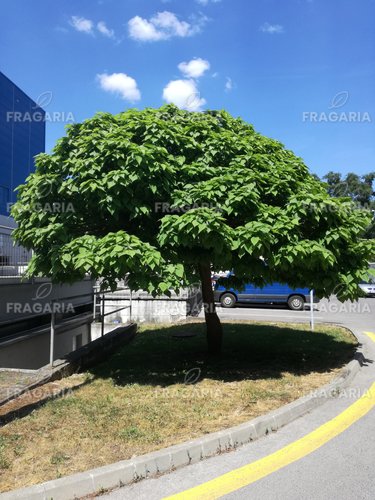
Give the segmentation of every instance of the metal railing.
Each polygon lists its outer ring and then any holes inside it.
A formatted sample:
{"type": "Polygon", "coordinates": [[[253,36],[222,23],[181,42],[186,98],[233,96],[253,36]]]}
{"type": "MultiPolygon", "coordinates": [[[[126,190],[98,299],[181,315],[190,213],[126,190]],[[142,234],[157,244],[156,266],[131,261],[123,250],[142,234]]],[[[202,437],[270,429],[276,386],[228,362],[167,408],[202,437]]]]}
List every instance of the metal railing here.
{"type": "MultiPolygon", "coordinates": [[[[115,295],[110,291],[97,291],[93,293],[94,297],[93,302],[94,302],[93,309],[93,320],[95,321],[98,317],[101,324],[101,336],[105,335],[104,334],[104,319],[105,317],[116,313],[122,310],[129,309],[130,319],[131,321],[132,309],[132,293],[130,289],[126,288],[118,288],[115,292],[124,291],[129,291],[129,297],[119,297],[115,295]],[[123,306],[114,310],[105,313],[105,301],[111,301],[111,302],[119,300],[129,300],[129,306],[123,306]],[[100,313],[98,315],[96,311],[98,304],[97,296],[100,296],[101,294],[99,305],[100,309],[100,313]],[[106,297],[105,293],[111,293],[111,297],[106,297]]],[[[94,291],[97,287],[94,287],[94,291]]]]}
{"type": "Polygon", "coordinates": [[[116,313],[122,310],[129,309],[129,320],[131,323],[132,311],[132,294],[129,289],[121,288],[115,291],[122,291],[126,290],[130,292],[129,299],[129,305],[123,306],[113,311],[105,313],[105,300],[113,300],[113,298],[106,298],[105,294],[112,293],[111,291],[95,291],[95,289],[99,287],[94,287],[93,291],[88,293],[64,297],[60,299],[54,299],[50,301],[51,318],[50,325],[50,365],[53,366],[56,329],[60,326],[56,323],[56,313],[57,315],[55,304],[64,303],[68,300],[71,300],[83,297],[92,297],[93,305],[93,321],[99,320],[101,323],[101,336],[104,336],[105,317],[116,313]],[[100,309],[99,314],[97,311],[98,304],[100,309]]]}
{"type": "MultiPolygon", "coordinates": [[[[16,277],[20,276],[24,273],[31,258],[32,252],[19,245],[15,244],[10,233],[0,230],[0,277],[16,277]]],[[[13,228],[7,228],[3,227],[10,230],[13,228]]]]}

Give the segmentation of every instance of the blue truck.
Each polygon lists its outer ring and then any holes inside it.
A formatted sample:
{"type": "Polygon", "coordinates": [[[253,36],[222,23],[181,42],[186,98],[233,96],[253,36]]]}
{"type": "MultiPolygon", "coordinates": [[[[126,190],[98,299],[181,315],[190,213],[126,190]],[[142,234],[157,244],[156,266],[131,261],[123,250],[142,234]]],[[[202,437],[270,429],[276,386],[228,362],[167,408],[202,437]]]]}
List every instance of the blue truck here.
{"type": "MultiPolygon", "coordinates": [[[[215,302],[220,302],[221,306],[225,308],[235,307],[236,303],[253,304],[257,303],[268,304],[287,304],[290,309],[295,310],[303,310],[305,305],[310,303],[310,290],[307,288],[300,288],[292,289],[289,285],[276,283],[268,284],[263,287],[257,287],[251,284],[246,284],[242,291],[231,288],[227,288],[220,284],[214,282],[214,296],[215,302]]],[[[314,303],[320,301],[314,295],[314,303]]]]}

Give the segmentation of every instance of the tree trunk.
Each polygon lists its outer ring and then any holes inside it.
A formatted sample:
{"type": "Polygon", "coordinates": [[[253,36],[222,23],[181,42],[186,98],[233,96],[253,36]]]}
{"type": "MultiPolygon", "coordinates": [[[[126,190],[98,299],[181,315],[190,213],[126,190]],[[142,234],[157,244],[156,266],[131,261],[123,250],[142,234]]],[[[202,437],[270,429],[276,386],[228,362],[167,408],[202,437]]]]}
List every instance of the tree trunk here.
{"type": "Polygon", "coordinates": [[[218,354],[221,352],[223,331],[221,323],[216,311],[212,286],[210,264],[199,264],[199,272],[201,280],[203,301],[206,325],[207,335],[208,350],[210,354],[218,354]]]}

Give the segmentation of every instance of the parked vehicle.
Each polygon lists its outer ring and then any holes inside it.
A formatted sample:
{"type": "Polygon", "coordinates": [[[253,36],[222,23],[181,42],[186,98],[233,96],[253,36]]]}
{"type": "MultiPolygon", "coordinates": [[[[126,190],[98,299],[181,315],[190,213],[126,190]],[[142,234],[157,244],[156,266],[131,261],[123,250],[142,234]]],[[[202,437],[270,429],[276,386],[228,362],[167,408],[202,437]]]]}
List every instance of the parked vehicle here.
{"type": "MultiPolygon", "coordinates": [[[[256,303],[271,304],[287,304],[290,309],[295,310],[303,310],[305,305],[310,303],[310,290],[307,288],[301,288],[293,289],[288,285],[276,283],[266,285],[262,288],[247,283],[242,291],[236,290],[232,288],[228,288],[215,282],[214,289],[214,300],[221,303],[222,307],[229,308],[233,307],[238,303],[248,303],[252,304],[256,303]]],[[[314,297],[314,303],[320,302],[318,298],[314,297]]]]}
{"type": "Polygon", "coordinates": [[[375,263],[370,263],[369,266],[368,278],[363,281],[359,284],[359,286],[364,293],[369,297],[375,297],[375,263]]]}
{"type": "Polygon", "coordinates": [[[359,286],[364,293],[365,293],[367,297],[375,297],[375,282],[371,284],[372,283],[361,282],[359,285],[359,286]]]}

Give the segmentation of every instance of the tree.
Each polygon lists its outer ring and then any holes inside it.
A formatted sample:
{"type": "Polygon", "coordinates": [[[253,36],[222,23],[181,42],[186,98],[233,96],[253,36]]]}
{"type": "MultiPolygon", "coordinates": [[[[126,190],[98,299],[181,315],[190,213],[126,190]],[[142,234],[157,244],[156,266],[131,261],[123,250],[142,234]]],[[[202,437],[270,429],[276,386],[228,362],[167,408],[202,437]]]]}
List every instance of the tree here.
{"type": "Polygon", "coordinates": [[[356,203],[361,207],[371,211],[373,215],[373,219],[366,230],[364,236],[370,239],[375,237],[375,190],[373,186],[375,179],[375,172],[371,172],[367,174],[360,176],[354,173],[348,173],[343,179],[340,173],[336,173],[331,171],[322,178],[326,181],[328,193],[332,196],[348,196],[356,203]]]}
{"type": "Polygon", "coordinates": [[[201,280],[209,351],[215,354],[221,350],[222,328],[216,313],[211,282],[211,270],[233,269],[232,285],[239,286],[250,281],[260,286],[277,280],[294,286],[312,286],[320,296],[327,296],[341,283],[342,297],[356,298],[358,291],[356,285],[367,265],[367,260],[374,247],[373,242],[361,240],[361,236],[369,221],[367,213],[348,206],[347,201],[329,197],[323,184],[312,176],[302,161],[280,143],[255,132],[252,126],[224,111],[188,112],[169,105],[159,109],[131,110],[115,115],[101,113],[82,123],[71,125],[50,154],[39,154],[36,159],[36,170],[19,189],[19,198],[12,212],[19,226],[14,235],[21,244],[35,252],[28,269],[29,276],[47,275],[57,282],[75,281],[90,273],[93,278],[103,278],[103,286],[115,289],[117,280],[129,273],[129,286],[133,289],[144,289],[155,295],[201,280]]]}

